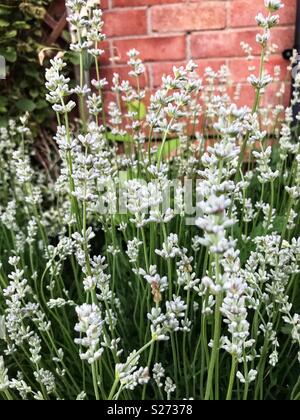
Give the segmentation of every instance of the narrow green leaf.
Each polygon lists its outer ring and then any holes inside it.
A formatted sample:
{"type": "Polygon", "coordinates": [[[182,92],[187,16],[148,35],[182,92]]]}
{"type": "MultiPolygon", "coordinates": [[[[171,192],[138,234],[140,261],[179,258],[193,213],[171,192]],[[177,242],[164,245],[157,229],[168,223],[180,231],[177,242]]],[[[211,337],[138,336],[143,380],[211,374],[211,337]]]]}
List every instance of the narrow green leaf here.
{"type": "Polygon", "coordinates": [[[19,30],[21,29],[25,30],[23,29],[30,29],[30,25],[24,21],[17,21],[12,24],[12,27],[19,30]]]}
{"type": "Polygon", "coordinates": [[[2,19],[0,19],[0,28],[5,28],[9,26],[10,24],[9,22],[2,19]]]}

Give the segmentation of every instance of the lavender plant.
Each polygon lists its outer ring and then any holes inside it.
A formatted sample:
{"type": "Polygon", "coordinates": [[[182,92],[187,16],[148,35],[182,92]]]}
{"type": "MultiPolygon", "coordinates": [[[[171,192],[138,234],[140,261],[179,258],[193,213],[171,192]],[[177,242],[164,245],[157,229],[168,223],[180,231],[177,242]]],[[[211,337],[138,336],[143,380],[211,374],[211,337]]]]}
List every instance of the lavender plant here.
{"type": "MultiPolygon", "coordinates": [[[[163,77],[161,86],[152,96],[147,107],[141,81],[145,68],[136,49],[128,52],[129,81],[114,75],[112,88],[115,98],[106,111],[104,100],[107,81],[101,78],[101,43],[104,39],[102,14],[97,1],[68,0],[69,20],[73,34],[71,50],[80,56],[80,84],[73,89],[64,72],[64,55],[55,57],[46,73],[47,98],[57,116],[56,141],[61,158],[60,177],[54,182],[34,166],[34,154],[25,117],[0,131],[0,253],[0,399],[71,400],[165,399],[236,400],[300,399],[300,305],[299,282],[300,245],[299,232],[300,162],[299,129],[293,125],[292,110],[282,106],[284,85],[278,86],[278,106],[272,109],[261,102],[272,77],[265,71],[265,64],[274,48],[270,41],[271,31],[279,22],[277,11],[284,5],[278,0],[265,0],[265,11],[255,18],[261,30],[256,39],[261,48],[260,68],[248,78],[256,94],[253,108],[238,107],[229,95],[230,75],[226,66],[216,72],[208,67],[201,79],[193,62],[179,68],[174,67],[172,75],[163,77]],[[89,87],[84,80],[84,60],[88,56],[95,62],[96,76],[89,87]],[[76,106],[76,96],[81,111],[79,123],[72,121],[70,113],[76,106]]],[[[293,103],[299,102],[300,77],[296,74],[293,103]]],[[[250,46],[242,44],[250,61],[252,54],[250,46]]],[[[273,78],[277,79],[280,71],[276,67],[273,78]]]]}

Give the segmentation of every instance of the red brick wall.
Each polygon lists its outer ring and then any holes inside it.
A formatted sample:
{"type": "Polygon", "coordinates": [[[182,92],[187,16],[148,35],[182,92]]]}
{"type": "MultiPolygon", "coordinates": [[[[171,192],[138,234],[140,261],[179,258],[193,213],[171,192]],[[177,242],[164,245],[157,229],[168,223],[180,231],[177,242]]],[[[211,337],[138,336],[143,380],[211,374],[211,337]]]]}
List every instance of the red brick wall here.
{"type": "MultiPolygon", "coordinates": [[[[141,57],[147,64],[147,78],[145,82],[151,89],[159,85],[162,75],[170,72],[172,66],[181,64],[190,59],[195,60],[199,66],[200,73],[207,65],[216,68],[225,63],[232,69],[234,82],[242,82],[244,91],[248,95],[248,89],[245,82],[248,75],[248,66],[240,45],[241,40],[247,42],[254,47],[254,54],[259,55],[259,49],[255,41],[255,36],[257,32],[255,17],[258,12],[264,10],[264,0],[102,0],[102,6],[105,10],[105,31],[109,37],[107,47],[111,57],[115,56],[116,60],[103,62],[103,74],[110,79],[113,72],[117,71],[126,77],[126,52],[131,48],[137,48],[141,53],[141,57]]],[[[279,46],[278,52],[270,59],[270,66],[277,65],[282,66],[284,78],[287,64],[281,57],[282,51],[293,46],[296,0],[285,0],[285,8],[280,12],[281,18],[279,27],[273,30],[273,36],[272,41],[279,46]]]]}

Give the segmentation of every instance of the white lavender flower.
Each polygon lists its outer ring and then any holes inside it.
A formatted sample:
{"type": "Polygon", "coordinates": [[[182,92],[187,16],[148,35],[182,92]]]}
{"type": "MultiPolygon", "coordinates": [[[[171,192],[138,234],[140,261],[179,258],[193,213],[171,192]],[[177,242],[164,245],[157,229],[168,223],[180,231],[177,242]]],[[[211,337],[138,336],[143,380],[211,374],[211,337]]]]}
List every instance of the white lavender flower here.
{"type": "Polygon", "coordinates": [[[162,379],[165,377],[165,370],[162,365],[161,363],[155,363],[153,367],[153,379],[154,379],[156,383],[159,388],[163,387],[162,379]]]}
{"type": "Polygon", "coordinates": [[[17,377],[12,379],[10,382],[10,387],[11,389],[15,389],[20,395],[20,397],[24,400],[28,400],[29,396],[32,396],[34,393],[31,387],[25,382],[23,374],[21,372],[17,372],[17,377]]]}
{"type": "Polygon", "coordinates": [[[239,370],[237,373],[237,377],[242,384],[246,384],[245,383],[249,384],[254,381],[255,381],[258,372],[257,371],[252,369],[252,370],[249,371],[247,376],[245,377],[239,370]]]}
{"type": "Polygon", "coordinates": [[[128,241],[127,247],[127,251],[126,252],[129,258],[129,260],[131,263],[135,263],[138,261],[139,255],[139,249],[142,245],[143,243],[136,238],[135,237],[132,241],[128,241]]]}
{"type": "Polygon", "coordinates": [[[181,251],[179,247],[179,242],[178,235],[176,234],[170,234],[167,239],[166,242],[164,242],[162,246],[162,250],[155,250],[156,254],[166,259],[171,258],[175,258],[175,257],[180,255],[181,251]]]}
{"type": "MultiPolygon", "coordinates": [[[[273,80],[271,76],[269,75],[265,75],[260,79],[253,75],[251,75],[250,77],[249,75],[248,81],[254,88],[260,90],[266,88],[273,80]]],[[[261,36],[258,36],[256,41],[262,44],[267,42],[267,39],[261,36]]]]}
{"type": "Polygon", "coordinates": [[[279,10],[284,7],[283,3],[279,0],[265,0],[265,7],[269,9],[271,13],[279,10]]]}
{"type": "Polygon", "coordinates": [[[270,162],[272,150],[270,146],[267,149],[260,152],[253,151],[253,154],[257,161],[258,165],[258,166],[257,170],[259,174],[258,178],[261,183],[273,182],[279,175],[279,171],[273,171],[270,167],[270,162]]]}
{"type": "Polygon", "coordinates": [[[138,385],[143,385],[147,384],[150,378],[149,376],[149,372],[148,368],[138,367],[138,364],[140,357],[135,350],[128,357],[126,362],[123,364],[120,363],[116,365],[116,374],[120,381],[122,387],[126,389],[134,390],[138,385]]]}
{"type": "Polygon", "coordinates": [[[165,382],[165,386],[164,389],[167,395],[167,399],[170,400],[171,398],[171,394],[175,392],[176,390],[176,386],[170,377],[167,377],[165,382]]]}
{"type": "Polygon", "coordinates": [[[162,292],[166,291],[168,287],[168,280],[166,276],[161,277],[157,272],[157,266],[154,265],[149,267],[149,272],[147,272],[143,269],[140,268],[138,271],[138,274],[144,277],[144,278],[151,286],[153,297],[155,302],[160,302],[162,298],[162,292]]]}
{"type": "Polygon", "coordinates": [[[75,327],[75,331],[76,331],[82,334],[82,338],[75,339],[75,343],[87,350],[84,352],[80,351],[80,356],[82,360],[87,360],[91,364],[95,363],[101,356],[104,350],[100,345],[103,332],[103,328],[104,320],[102,319],[101,312],[98,306],[94,304],[90,305],[88,304],[84,304],[76,307],[76,312],[78,316],[79,321],[75,327]]]}
{"type": "Polygon", "coordinates": [[[56,385],[54,375],[48,370],[43,369],[45,368],[41,368],[34,372],[35,379],[41,384],[45,387],[46,390],[48,395],[54,393],[56,385]]]}

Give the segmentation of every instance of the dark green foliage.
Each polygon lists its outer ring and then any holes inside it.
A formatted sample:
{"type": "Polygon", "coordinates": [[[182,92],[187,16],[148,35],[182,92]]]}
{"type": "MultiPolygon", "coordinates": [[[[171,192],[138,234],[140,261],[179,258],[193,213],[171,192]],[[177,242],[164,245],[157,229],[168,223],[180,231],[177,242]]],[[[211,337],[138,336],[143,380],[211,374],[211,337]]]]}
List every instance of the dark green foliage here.
{"type": "Polygon", "coordinates": [[[45,100],[44,72],[39,63],[38,57],[38,53],[43,47],[41,43],[43,32],[42,25],[47,6],[51,0],[1,0],[0,5],[0,54],[5,58],[7,67],[6,74],[6,80],[0,80],[0,126],[6,126],[9,118],[18,116],[23,114],[27,111],[31,113],[31,120],[34,129],[41,124],[47,125],[51,120],[51,112],[45,100]]]}

